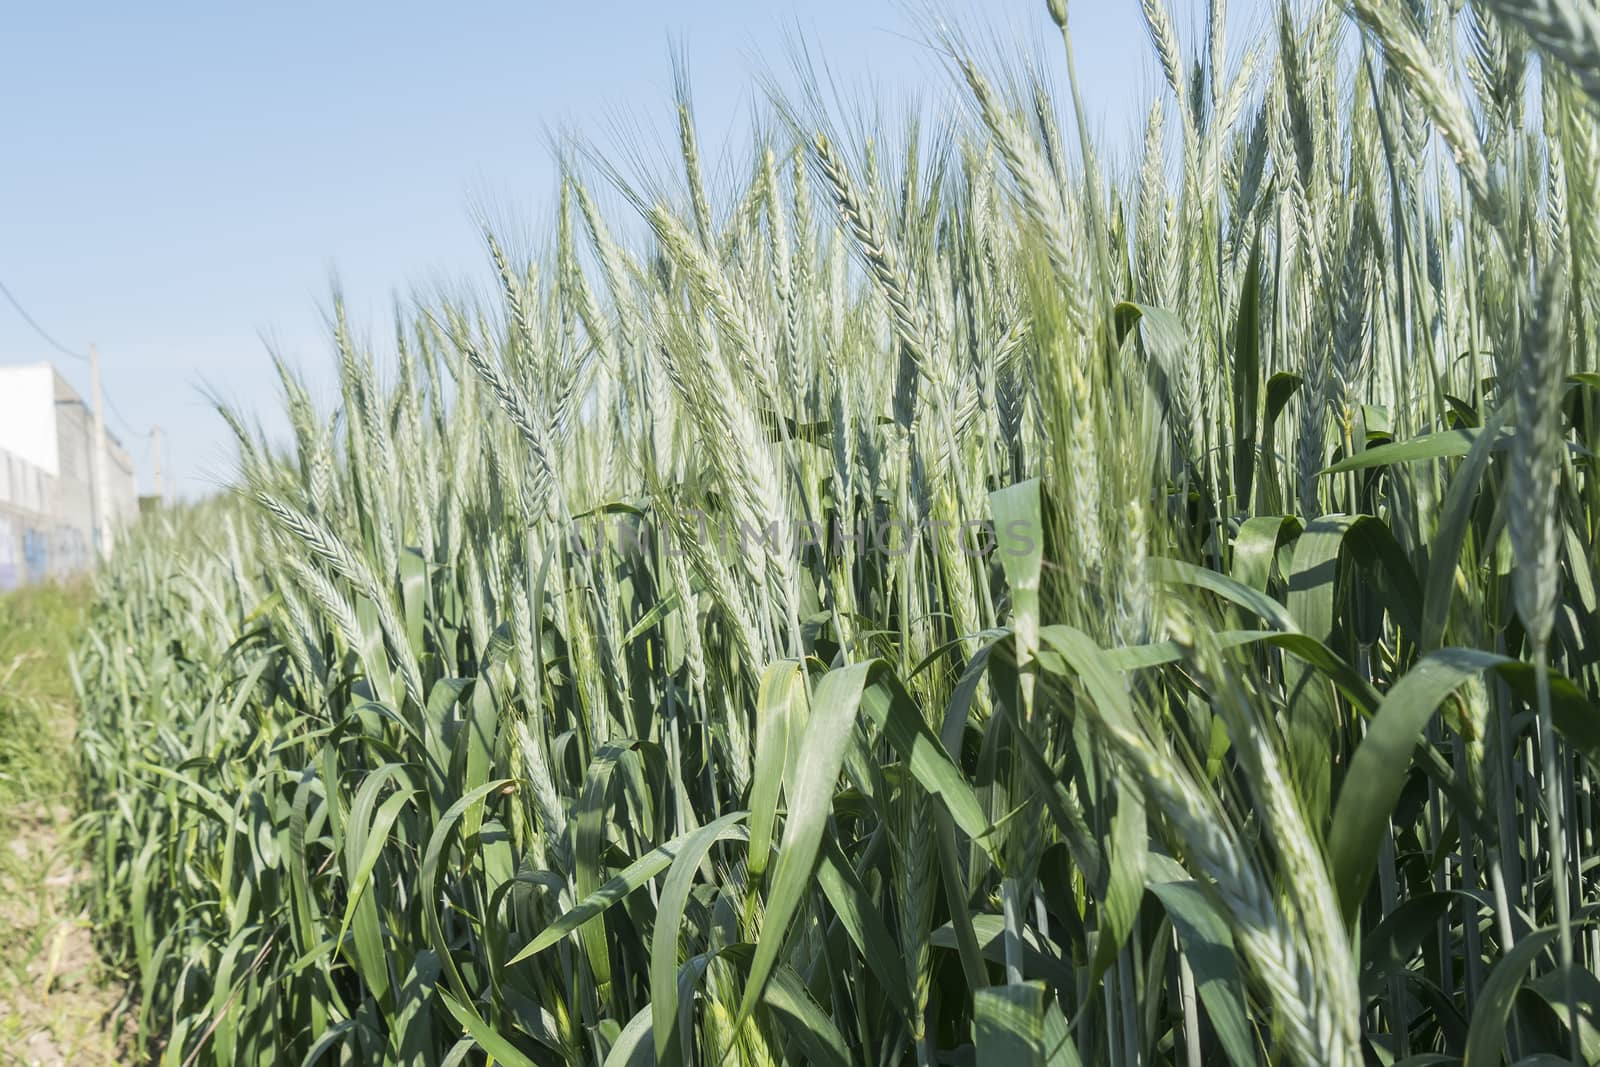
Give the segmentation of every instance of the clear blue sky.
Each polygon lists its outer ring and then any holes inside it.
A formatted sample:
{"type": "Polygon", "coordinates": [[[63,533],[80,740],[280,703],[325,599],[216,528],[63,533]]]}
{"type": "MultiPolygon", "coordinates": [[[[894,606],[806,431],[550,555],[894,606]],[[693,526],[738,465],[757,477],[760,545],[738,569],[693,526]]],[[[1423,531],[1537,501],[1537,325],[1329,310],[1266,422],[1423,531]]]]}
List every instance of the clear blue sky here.
{"type": "MultiPolygon", "coordinates": [[[[228,478],[234,452],[200,388],[206,382],[278,426],[276,394],[263,336],[323,382],[330,360],[323,320],[332,275],[339,275],[357,323],[381,342],[388,338],[391,296],[439,281],[484,277],[474,218],[479,207],[530,231],[549,217],[555,182],[549,131],[573,128],[604,141],[619,119],[665,127],[671,116],[671,43],[686,47],[702,138],[712,156],[757,98],[761,70],[788,71],[785,37],[797,30],[846,85],[875,86],[892,97],[936,97],[950,89],[944,70],[924,43],[915,7],[893,0],[715,0],[675,3],[466,0],[455,4],[329,0],[255,6],[161,0],[136,3],[13,4],[0,43],[0,145],[0,279],[47,329],[72,348],[99,344],[116,430],[149,477],[144,431],[158,423],[166,430],[169,474],[187,496],[207,492],[228,478]]],[[[1124,145],[1152,95],[1156,75],[1135,0],[1071,0],[1081,75],[1102,141],[1124,145]]],[[[1044,0],[945,1],[938,7],[1059,60],[1044,0]]],[[[84,389],[88,370],[51,352],[7,305],[0,305],[0,363],[51,358],[84,389]]],[[[1232,52],[1260,27],[1260,0],[1231,0],[1232,52]]],[[[1172,0],[1187,49],[1198,44],[1205,0],[1172,0]]]]}

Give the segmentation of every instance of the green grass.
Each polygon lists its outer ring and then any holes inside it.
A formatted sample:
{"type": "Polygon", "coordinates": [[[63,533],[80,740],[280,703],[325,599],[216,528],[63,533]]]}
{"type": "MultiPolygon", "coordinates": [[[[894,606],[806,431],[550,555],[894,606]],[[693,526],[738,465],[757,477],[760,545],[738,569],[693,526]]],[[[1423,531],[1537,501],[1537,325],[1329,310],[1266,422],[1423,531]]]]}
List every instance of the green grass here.
{"type": "Polygon", "coordinates": [[[373,352],[336,307],[337,410],[320,410],[294,372],[280,367],[292,442],[280,448],[226,407],[240,442],[236,495],[148,523],[102,575],[80,659],[86,716],[76,760],[104,951],[138,977],[141,1039],[172,1063],[1333,1064],[1600,1060],[1594,765],[1600,746],[1596,529],[1600,524],[1600,134],[1580,0],[1498,15],[1509,5],[1370,0],[1282,8],[1273,49],[1230,62],[1219,3],[1202,41],[1183,40],[1160,0],[1142,4],[1164,83],[1132,165],[1085,134],[1064,5],[1053,4],[1071,98],[1058,104],[1044,75],[936,35],[965,108],[930,128],[846,123],[814,87],[778,104],[742,168],[707,177],[686,88],[678,99],[681,170],[627,175],[584,152],[567,161],[553,235],[526,261],[486,234],[492,288],[401,303],[392,347],[373,352]],[[794,522],[895,532],[818,543],[794,522]],[[605,181],[636,214],[596,208],[605,181]],[[994,551],[963,551],[960,529],[992,537],[994,551]]]}
{"type": "Polygon", "coordinates": [[[122,993],[94,951],[79,891],[82,872],[72,822],[77,786],[73,772],[73,736],[78,713],[69,659],[82,634],[90,590],[86,581],[69,584],[44,584],[0,594],[0,826],[0,1058],[2,1064],[65,1063],[102,1064],[117,1062],[118,1034],[116,1012],[122,993]]]}
{"type": "Polygon", "coordinates": [[[67,660],[80,635],[89,594],[87,585],[49,583],[0,594],[0,796],[8,808],[17,803],[61,794],[67,787],[63,773],[68,758],[75,701],[67,660]]]}

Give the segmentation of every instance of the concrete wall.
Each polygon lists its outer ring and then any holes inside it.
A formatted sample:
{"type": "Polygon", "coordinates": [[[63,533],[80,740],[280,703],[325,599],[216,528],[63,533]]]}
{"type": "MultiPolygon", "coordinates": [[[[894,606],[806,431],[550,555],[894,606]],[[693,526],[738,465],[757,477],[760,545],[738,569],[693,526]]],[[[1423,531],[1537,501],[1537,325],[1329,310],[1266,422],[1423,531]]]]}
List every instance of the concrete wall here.
{"type": "MultiPolygon", "coordinates": [[[[98,526],[95,522],[93,478],[93,417],[76,391],[47,365],[0,368],[0,590],[50,577],[62,577],[93,566],[98,526]]],[[[115,532],[132,522],[138,515],[136,475],[132,457],[108,431],[106,468],[110,524],[115,532]]]]}
{"type": "Polygon", "coordinates": [[[94,557],[90,530],[74,525],[56,513],[62,487],[61,480],[8,452],[0,451],[0,590],[53,577],[64,577],[91,567],[94,557]]]}
{"type": "Polygon", "coordinates": [[[38,363],[25,365],[0,367],[0,448],[52,475],[59,474],[55,404],[62,383],[50,363],[38,363]]]}
{"type": "Polygon", "coordinates": [[[92,547],[96,542],[94,516],[94,493],[92,457],[94,421],[88,409],[67,383],[58,379],[53,404],[55,412],[61,470],[60,484],[51,514],[62,523],[85,533],[92,547]]]}
{"type": "Polygon", "coordinates": [[[108,463],[107,467],[113,513],[113,527],[120,531],[137,519],[140,514],[137,474],[135,463],[131,455],[108,430],[107,439],[108,463]]]}

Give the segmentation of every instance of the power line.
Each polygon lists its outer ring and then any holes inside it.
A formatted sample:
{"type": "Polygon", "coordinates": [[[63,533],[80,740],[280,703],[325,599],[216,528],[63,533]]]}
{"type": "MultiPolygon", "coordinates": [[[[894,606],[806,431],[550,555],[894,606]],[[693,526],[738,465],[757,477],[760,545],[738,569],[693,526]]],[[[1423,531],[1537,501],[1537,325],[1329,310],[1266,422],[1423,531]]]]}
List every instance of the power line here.
{"type": "Polygon", "coordinates": [[[57,350],[70,357],[84,361],[88,360],[87,356],[66,347],[49,334],[27,311],[17,300],[6,285],[0,280],[0,292],[18,313],[32,328],[42,338],[57,350]]]}
{"type": "Polygon", "coordinates": [[[130,420],[123,414],[109,394],[103,394],[103,398],[109,411],[121,424],[123,428],[134,440],[148,435],[148,431],[142,433],[134,429],[130,420]]]}
{"type": "MultiPolygon", "coordinates": [[[[59,342],[38,323],[19,302],[4,283],[0,280],[0,292],[24,320],[49,344],[64,355],[83,361],[90,360],[87,355],[71,350],[59,342]]],[[[122,425],[123,429],[134,439],[147,435],[135,430],[131,421],[121,411],[110,396],[105,396],[104,400],[109,410],[122,425]]]]}

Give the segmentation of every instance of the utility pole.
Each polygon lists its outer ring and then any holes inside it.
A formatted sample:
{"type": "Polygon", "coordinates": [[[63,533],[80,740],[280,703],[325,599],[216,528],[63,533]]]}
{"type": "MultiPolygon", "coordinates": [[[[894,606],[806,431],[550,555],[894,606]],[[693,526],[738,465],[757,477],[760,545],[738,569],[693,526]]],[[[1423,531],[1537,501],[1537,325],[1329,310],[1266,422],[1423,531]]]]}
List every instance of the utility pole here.
{"type": "Polygon", "coordinates": [[[104,407],[99,358],[96,345],[91,344],[88,349],[91,367],[92,416],[93,422],[91,453],[92,502],[93,526],[97,552],[101,560],[109,558],[111,547],[111,524],[109,484],[107,476],[107,454],[104,407]]]}
{"type": "Polygon", "coordinates": [[[165,507],[166,499],[164,477],[162,462],[162,428],[158,424],[151,429],[152,449],[152,488],[153,494],[159,504],[165,507]]]}

